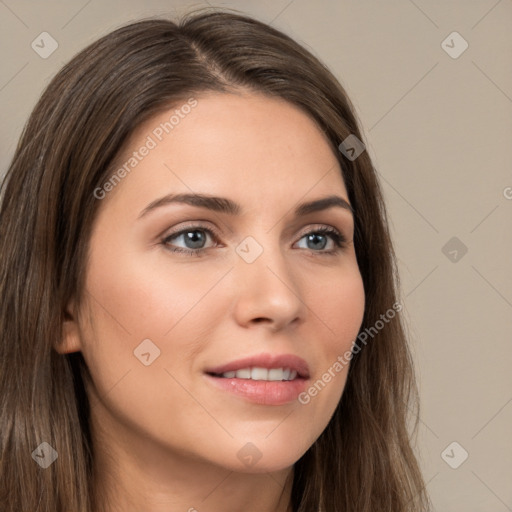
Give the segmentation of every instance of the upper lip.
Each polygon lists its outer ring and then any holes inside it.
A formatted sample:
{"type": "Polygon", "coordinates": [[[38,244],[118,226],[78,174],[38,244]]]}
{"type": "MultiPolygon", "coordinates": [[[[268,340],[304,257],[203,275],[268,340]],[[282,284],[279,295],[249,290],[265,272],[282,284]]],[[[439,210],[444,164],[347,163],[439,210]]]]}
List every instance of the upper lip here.
{"type": "Polygon", "coordinates": [[[299,377],[304,378],[309,378],[309,366],[305,360],[293,354],[283,354],[279,355],[266,353],[265,354],[255,355],[232,361],[223,365],[206,369],[206,373],[222,374],[226,372],[239,370],[245,368],[259,367],[268,369],[281,368],[288,368],[296,371],[299,377]]]}

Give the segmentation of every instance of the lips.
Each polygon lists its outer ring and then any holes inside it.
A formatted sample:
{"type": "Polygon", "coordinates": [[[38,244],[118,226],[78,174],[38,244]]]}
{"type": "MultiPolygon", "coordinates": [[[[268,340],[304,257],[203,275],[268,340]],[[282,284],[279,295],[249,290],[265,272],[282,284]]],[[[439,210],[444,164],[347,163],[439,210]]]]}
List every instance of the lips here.
{"type": "Polygon", "coordinates": [[[267,353],[236,360],[223,365],[209,368],[205,372],[204,378],[213,388],[237,397],[243,401],[265,406],[280,406],[295,403],[298,397],[306,388],[310,374],[308,365],[305,360],[297,356],[290,354],[275,355],[267,353]]]}
{"type": "Polygon", "coordinates": [[[261,355],[251,356],[233,361],[220,366],[208,368],[205,372],[211,376],[220,377],[224,374],[231,372],[228,376],[232,377],[239,371],[250,369],[257,369],[252,372],[252,378],[244,372],[240,372],[240,377],[245,378],[251,378],[254,380],[258,380],[257,376],[261,373],[258,369],[277,370],[277,369],[290,370],[290,376],[295,375],[296,378],[305,379],[309,379],[309,368],[307,362],[303,359],[292,354],[272,355],[274,354],[259,354],[261,355]]]}

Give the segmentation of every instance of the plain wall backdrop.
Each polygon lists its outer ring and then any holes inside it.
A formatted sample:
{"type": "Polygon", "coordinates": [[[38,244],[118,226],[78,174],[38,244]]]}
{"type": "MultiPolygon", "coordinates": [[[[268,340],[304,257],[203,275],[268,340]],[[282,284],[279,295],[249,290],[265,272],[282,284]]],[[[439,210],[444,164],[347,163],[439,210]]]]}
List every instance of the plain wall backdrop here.
{"type": "Polygon", "coordinates": [[[202,2],[167,0],[92,0],[52,1],[0,0],[1,65],[0,70],[0,174],[6,171],[24,124],[44,87],[59,68],[83,47],[126,22],[149,16],[174,17],[203,5],[236,9],[281,29],[307,47],[329,67],[344,86],[355,105],[366,137],[364,142],[377,168],[387,203],[402,283],[402,295],[420,387],[421,401],[419,436],[417,449],[435,510],[445,512],[512,512],[512,268],[512,0],[359,0],[301,0],[202,2]]]}

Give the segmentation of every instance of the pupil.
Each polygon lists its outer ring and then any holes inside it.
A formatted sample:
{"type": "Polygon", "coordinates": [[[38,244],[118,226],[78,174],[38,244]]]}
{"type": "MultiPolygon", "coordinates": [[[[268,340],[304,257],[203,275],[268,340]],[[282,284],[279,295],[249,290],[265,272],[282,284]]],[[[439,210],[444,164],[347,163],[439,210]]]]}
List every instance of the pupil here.
{"type": "Polygon", "coordinates": [[[316,247],[311,247],[309,248],[324,249],[326,244],[326,238],[322,235],[316,234],[312,234],[308,236],[308,242],[312,242],[312,244],[318,244],[320,240],[320,246],[317,245],[316,247]]]}

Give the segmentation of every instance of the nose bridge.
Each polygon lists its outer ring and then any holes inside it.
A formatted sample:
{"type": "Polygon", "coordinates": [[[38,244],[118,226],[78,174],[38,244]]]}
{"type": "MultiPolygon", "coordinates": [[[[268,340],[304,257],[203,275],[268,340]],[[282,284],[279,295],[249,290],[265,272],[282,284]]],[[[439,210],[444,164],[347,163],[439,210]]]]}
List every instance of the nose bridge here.
{"type": "Polygon", "coordinates": [[[294,277],[291,262],[286,260],[287,256],[280,243],[273,234],[268,232],[259,235],[246,237],[237,247],[236,251],[238,256],[235,268],[236,287],[238,296],[237,310],[240,318],[243,322],[265,319],[277,325],[283,325],[294,320],[302,315],[303,304],[300,295],[300,288],[294,277]]]}

